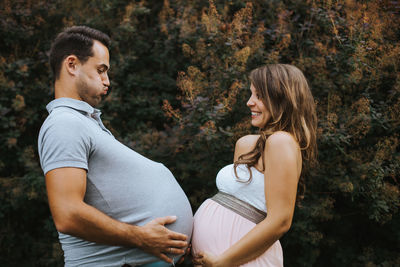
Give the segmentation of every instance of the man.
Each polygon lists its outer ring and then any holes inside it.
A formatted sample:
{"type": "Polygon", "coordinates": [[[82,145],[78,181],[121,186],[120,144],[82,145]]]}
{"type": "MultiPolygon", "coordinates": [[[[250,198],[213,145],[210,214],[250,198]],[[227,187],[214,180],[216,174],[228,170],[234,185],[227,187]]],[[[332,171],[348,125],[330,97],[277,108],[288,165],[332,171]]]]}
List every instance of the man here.
{"type": "Polygon", "coordinates": [[[50,53],[50,63],[55,79],[55,99],[46,106],[49,115],[41,127],[38,143],[40,160],[45,176],[49,205],[64,253],[65,266],[169,266],[183,254],[192,233],[192,212],[188,199],[169,170],[163,165],[146,158],[120,143],[113,136],[104,126],[100,118],[100,111],[94,108],[106,94],[110,84],[107,72],[110,68],[108,47],[110,42],[109,37],[100,31],[83,26],[76,26],[67,29],[58,35],[52,46],[50,53]]]}

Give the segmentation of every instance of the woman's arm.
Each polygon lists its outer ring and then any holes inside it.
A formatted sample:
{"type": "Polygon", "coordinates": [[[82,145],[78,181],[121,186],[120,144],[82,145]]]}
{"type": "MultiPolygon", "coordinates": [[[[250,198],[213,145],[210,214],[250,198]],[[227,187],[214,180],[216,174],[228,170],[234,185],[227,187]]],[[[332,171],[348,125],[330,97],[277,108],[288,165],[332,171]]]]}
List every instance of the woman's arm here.
{"type": "Polygon", "coordinates": [[[265,170],[264,174],[265,180],[265,191],[267,211],[267,216],[265,220],[258,224],[240,240],[222,254],[218,256],[213,256],[206,253],[202,254],[196,260],[204,266],[237,266],[248,262],[256,258],[262,254],[285,233],[288,231],[291,225],[295,205],[298,181],[301,169],[301,155],[299,147],[297,143],[291,135],[285,132],[276,132],[267,139],[265,149],[265,170]]]}

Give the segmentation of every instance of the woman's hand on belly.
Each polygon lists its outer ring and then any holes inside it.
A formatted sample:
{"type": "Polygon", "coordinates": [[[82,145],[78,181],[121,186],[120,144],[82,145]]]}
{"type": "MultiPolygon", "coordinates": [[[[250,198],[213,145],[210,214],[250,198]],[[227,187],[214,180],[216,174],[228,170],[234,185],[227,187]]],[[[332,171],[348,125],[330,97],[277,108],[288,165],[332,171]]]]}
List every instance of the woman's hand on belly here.
{"type": "Polygon", "coordinates": [[[193,257],[193,260],[194,266],[199,267],[220,267],[227,266],[222,263],[219,260],[218,256],[209,253],[203,252],[199,252],[198,254],[193,257]]]}

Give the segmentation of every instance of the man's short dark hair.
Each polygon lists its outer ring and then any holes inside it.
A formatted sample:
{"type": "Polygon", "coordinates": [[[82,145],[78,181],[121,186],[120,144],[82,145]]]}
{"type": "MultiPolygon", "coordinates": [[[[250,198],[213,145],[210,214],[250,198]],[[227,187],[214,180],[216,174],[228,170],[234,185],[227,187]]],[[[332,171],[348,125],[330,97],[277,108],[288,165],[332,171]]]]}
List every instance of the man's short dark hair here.
{"type": "Polygon", "coordinates": [[[92,47],[95,39],[108,48],[110,44],[110,39],[108,35],[98,30],[85,26],[73,26],[66,29],[58,35],[52,44],[49,57],[50,66],[54,76],[54,80],[58,79],[60,75],[61,67],[63,60],[70,55],[74,55],[84,64],[93,54],[92,47]]]}

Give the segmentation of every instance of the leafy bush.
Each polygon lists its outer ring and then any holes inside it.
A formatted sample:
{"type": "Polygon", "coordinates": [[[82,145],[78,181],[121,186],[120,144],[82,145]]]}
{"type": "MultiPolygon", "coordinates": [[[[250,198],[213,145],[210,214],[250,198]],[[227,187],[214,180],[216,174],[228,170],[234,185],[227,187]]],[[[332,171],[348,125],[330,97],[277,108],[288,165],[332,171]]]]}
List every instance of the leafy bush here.
{"type": "Polygon", "coordinates": [[[318,120],[319,165],[307,175],[307,189],[305,199],[296,210],[292,228],[282,239],[286,266],[399,266],[399,178],[400,76],[400,53],[398,25],[400,4],[396,1],[214,1],[91,1],[87,3],[76,1],[4,1],[0,3],[0,84],[2,93],[0,97],[0,237],[0,266],[62,265],[62,254],[48,208],[44,182],[37,155],[37,137],[39,129],[47,114],[45,106],[52,98],[52,84],[46,57],[52,40],[65,26],[85,24],[104,31],[112,37],[111,60],[112,92],[102,107],[104,122],[120,140],[142,154],[165,164],[171,169],[187,194],[194,209],[215,192],[215,175],[220,168],[232,162],[234,142],[241,136],[256,131],[250,127],[245,103],[249,95],[247,74],[250,70],[263,64],[279,62],[293,64],[302,69],[308,79],[317,102],[318,120]]]}

